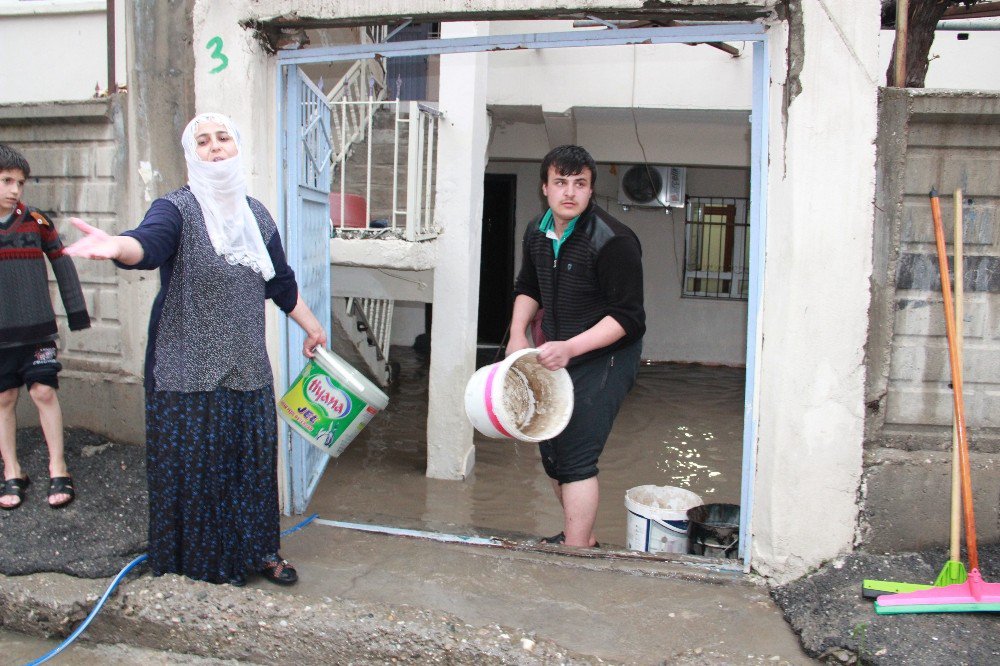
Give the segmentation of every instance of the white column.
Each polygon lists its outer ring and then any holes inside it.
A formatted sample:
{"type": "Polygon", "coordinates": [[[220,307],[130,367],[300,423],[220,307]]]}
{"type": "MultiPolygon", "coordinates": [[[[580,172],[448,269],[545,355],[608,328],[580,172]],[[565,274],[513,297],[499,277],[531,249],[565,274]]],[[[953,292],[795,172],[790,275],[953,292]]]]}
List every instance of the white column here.
{"type": "MultiPolygon", "coordinates": [[[[439,258],[434,280],[427,434],[427,476],[442,479],[464,479],[474,466],[473,430],[464,413],[464,388],[475,370],[478,306],[483,180],[488,142],[488,118],[486,112],[486,53],[441,55],[440,72],[440,108],[444,115],[439,134],[436,222],[444,229],[438,240],[439,258]]],[[[488,23],[442,23],[442,38],[474,37],[488,34],[488,23]]]]}
{"type": "Polygon", "coordinates": [[[759,572],[782,581],[793,578],[853,548],[857,520],[864,437],[864,352],[867,336],[871,268],[878,83],[883,70],[878,58],[879,16],[877,3],[848,0],[834,4],[802,3],[802,25],[771,32],[770,132],[767,203],[768,210],[759,385],[760,413],[752,528],[752,564],[759,572]],[[808,49],[796,81],[786,80],[787,40],[796,39],[808,49]],[[795,84],[798,92],[783,110],[786,86],[795,84]]]}

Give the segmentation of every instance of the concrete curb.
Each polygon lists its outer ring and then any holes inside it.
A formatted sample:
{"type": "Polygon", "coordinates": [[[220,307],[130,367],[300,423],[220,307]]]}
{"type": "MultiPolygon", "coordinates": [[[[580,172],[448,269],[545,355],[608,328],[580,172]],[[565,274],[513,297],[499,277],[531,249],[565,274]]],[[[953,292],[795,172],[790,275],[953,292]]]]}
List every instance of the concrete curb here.
{"type": "MultiPolygon", "coordinates": [[[[91,642],[114,643],[252,663],[362,663],[408,661],[455,664],[587,664],[608,663],[600,659],[574,654],[547,640],[537,639],[529,633],[493,625],[476,627],[444,612],[328,598],[319,601],[256,589],[207,584],[172,575],[155,578],[145,574],[122,584],[81,638],[91,642]]],[[[111,580],[83,580],[60,574],[39,574],[21,577],[0,577],[0,627],[46,638],[65,637],[85,618],[111,580]]]]}

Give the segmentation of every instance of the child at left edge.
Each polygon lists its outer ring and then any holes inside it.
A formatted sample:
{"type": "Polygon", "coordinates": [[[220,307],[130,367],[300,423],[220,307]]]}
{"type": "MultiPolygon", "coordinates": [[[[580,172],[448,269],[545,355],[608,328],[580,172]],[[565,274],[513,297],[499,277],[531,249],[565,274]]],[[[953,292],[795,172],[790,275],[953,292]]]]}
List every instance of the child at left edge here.
{"type": "Polygon", "coordinates": [[[75,499],[75,489],[65,461],[62,414],[57,394],[60,365],[57,359],[58,328],[50,296],[45,257],[52,266],[71,331],[89,328],[90,321],[78,276],[71,258],[63,254],[63,245],[53,224],[43,213],[21,202],[25,183],[30,174],[30,166],[22,154],[9,146],[0,143],[0,446],[4,467],[4,480],[0,490],[0,509],[11,510],[21,507],[31,481],[19,464],[16,453],[16,424],[15,409],[21,385],[25,385],[36,406],[49,454],[49,482],[47,502],[53,508],[65,507],[75,499]]]}

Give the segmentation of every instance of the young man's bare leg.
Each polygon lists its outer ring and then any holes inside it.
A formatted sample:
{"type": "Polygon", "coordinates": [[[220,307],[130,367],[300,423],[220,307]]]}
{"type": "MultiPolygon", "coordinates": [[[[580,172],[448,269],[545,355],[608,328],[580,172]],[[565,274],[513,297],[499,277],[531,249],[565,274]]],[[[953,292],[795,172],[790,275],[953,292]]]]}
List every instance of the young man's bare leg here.
{"type": "Polygon", "coordinates": [[[553,488],[554,494],[559,502],[561,507],[563,504],[562,491],[562,487],[559,482],[555,479],[549,478],[550,481],[553,488]]]}
{"type": "MultiPolygon", "coordinates": [[[[16,421],[15,410],[19,391],[17,387],[0,392],[0,451],[4,464],[4,479],[18,478],[23,476],[16,454],[16,421]]],[[[10,496],[5,496],[0,501],[0,505],[7,507],[15,507],[18,503],[17,498],[10,496]]]]}
{"type": "MultiPolygon", "coordinates": [[[[63,418],[56,390],[50,386],[39,383],[33,383],[29,390],[29,394],[37,407],[39,415],[39,419],[49,452],[49,474],[50,478],[69,476],[64,454],[63,418]]],[[[70,499],[69,495],[60,493],[50,496],[49,501],[53,504],[60,504],[70,499]]]]}
{"type": "Polygon", "coordinates": [[[593,530],[596,519],[599,502],[599,487],[597,476],[583,480],[564,484],[560,487],[560,495],[563,508],[565,525],[564,529],[566,546],[591,547],[597,543],[593,530]]]}

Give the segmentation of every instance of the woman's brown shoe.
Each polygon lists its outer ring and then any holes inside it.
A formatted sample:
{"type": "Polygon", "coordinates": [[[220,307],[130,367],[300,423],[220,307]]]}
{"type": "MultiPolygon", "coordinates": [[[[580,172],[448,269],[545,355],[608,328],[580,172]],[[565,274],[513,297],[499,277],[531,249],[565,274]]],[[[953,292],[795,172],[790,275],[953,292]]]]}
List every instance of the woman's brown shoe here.
{"type": "Polygon", "coordinates": [[[273,554],[265,556],[258,571],[263,577],[279,585],[290,585],[295,583],[298,579],[296,570],[287,561],[283,559],[277,554],[273,554]]]}

